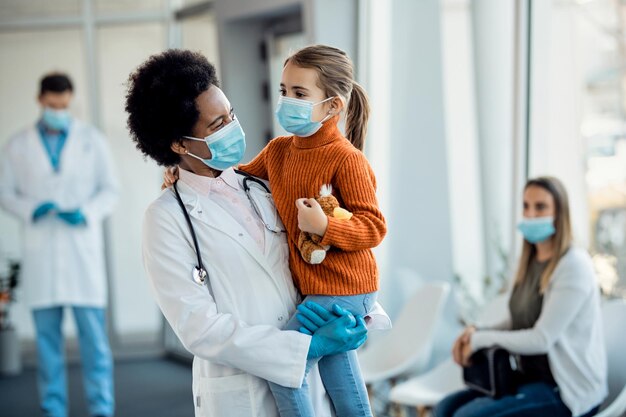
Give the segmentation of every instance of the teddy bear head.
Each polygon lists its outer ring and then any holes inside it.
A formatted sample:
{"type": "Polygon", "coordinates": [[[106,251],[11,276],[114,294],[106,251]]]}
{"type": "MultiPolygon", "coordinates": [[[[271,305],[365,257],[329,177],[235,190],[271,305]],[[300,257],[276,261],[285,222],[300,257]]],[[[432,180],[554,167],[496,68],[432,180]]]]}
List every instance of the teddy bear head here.
{"type": "Polygon", "coordinates": [[[323,185],[320,190],[320,196],[316,199],[320,205],[325,214],[331,217],[335,208],[339,206],[339,202],[332,194],[332,185],[323,185]]]}

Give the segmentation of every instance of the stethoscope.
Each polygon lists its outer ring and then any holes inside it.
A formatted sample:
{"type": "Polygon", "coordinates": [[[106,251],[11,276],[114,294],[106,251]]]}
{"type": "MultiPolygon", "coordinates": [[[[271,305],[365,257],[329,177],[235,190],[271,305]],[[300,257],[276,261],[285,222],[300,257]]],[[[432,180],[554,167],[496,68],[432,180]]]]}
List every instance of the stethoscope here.
{"type": "Polygon", "coordinates": [[[197,264],[194,268],[192,275],[194,281],[199,285],[203,285],[208,275],[206,270],[203,264],[200,251],[199,246],[193,225],[177,188],[177,180],[173,185],[177,200],[183,212],[189,228],[192,238],[194,244],[195,250],[197,257],[197,264]]]}
{"type": "Polygon", "coordinates": [[[243,171],[237,170],[233,170],[244,177],[242,184],[244,191],[254,210],[259,219],[261,220],[264,225],[266,229],[273,233],[277,234],[286,232],[284,229],[271,227],[264,219],[259,208],[258,207],[256,201],[252,197],[250,191],[250,182],[257,185],[261,186],[268,196],[272,194],[269,189],[265,183],[259,179],[250,175],[243,171]]]}
{"type": "MultiPolygon", "coordinates": [[[[173,186],[178,203],[182,210],[189,228],[197,257],[197,264],[194,268],[192,275],[193,279],[197,284],[202,285],[207,281],[208,274],[203,264],[198,242],[193,225],[177,188],[177,180],[173,185],[173,186]]],[[[266,223],[255,201],[252,197],[250,192],[251,190],[250,183],[258,185],[268,194],[272,194],[266,184],[257,178],[239,170],[235,170],[236,173],[242,175],[244,178],[242,183],[244,191],[252,206],[255,212],[264,224],[265,228],[271,232],[276,234],[285,232],[285,230],[280,228],[273,228],[266,223]]]]}

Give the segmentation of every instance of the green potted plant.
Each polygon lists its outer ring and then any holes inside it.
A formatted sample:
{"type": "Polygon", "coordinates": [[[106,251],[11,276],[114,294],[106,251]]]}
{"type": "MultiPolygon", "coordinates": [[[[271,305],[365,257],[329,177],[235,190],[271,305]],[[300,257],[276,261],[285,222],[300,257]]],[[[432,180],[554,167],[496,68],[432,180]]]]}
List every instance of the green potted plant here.
{"type": "Polygon", "coordinates": [[[0,277],[0,375],[18,375],[21,371],[21,358],[19,340],[15,327],[11,323],[9,315],[10,310],[10,306],[15,300],[15,291],[18,285],[20,266],[18,262],[13,261],[9,261],[9,268],[0,277]]]}

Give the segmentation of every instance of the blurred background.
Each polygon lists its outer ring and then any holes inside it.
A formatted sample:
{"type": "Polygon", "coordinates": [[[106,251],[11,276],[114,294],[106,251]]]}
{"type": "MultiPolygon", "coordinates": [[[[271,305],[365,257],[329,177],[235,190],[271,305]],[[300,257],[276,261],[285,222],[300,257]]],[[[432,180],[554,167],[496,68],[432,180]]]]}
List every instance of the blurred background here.
{"type": "MultiPolygon", "coordinates": [[[[378,197],[389,226],[388,236],[376,252],[381,271],[381,301],[393,319],[413,292],[430,281],[448,281],[454,289],[435,337],[431,365],[447,354],[461,322],[474,320],[484,305],[509,285],[522,238],[514,229],[521,216],[521,191],[526,178],[545,174],[560,177],[570,194],[576,242],[591,251],[604,295],[626,298],[626,0],[53,0],[0,0],[0,147],[15,132],[39,119],[38,82],[42,74],[55,70],[67,72],[76,84],[71,113],[103,130],[109,142],[122,184],[121,198],[113,215],[105,222],[109,293],[109,331],[115,359],[159,357],[165,353],[189,357],[165,324],[152,296],[141,262],[141,226],[144,208],[159,195],[163,170],[141,156],[128,136],[124,103],[127,75],[150,55],[172,47],[200,51],[217,66],[219,78],[245,129],[248,143],[245,160],[252,159],[270,138],[281,133],[273,117],[283,61],[290,53],[307,44],[324,43],[344,49],[354,60],[358,80],[369,93],[372,110],[366,153],[378,178],[378,197]]],[[[10,305],[10,321],[19,333],[25,370],[34,364],[34,332],[29,309],[22,303],[18,286],[15,302],[10,305]]],[[[21,260],[20,225],[5,212],[0,212],[0,275],[8,273],[10,260],[21,260]]],[[[73,320],[65,320],[69,357],[76,356],[73,320]]]]}

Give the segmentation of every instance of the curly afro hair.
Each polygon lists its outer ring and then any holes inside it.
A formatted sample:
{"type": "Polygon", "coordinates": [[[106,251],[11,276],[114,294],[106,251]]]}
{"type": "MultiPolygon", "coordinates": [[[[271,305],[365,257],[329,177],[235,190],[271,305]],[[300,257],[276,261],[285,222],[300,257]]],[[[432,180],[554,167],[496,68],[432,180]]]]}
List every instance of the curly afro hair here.
{"type": "Polygon", "coordinates": [[[153,159],[160,165],[169,166],[177,164],[181,158],[171,150],[171,145],[185,136],[189,135],[199,116],[194,99],[212,86],[219,86],[215,68],[202,54],[185,50],[172,49],[150,57],[129,76],[125,109],[128,114],[127,124],[132,138],[139,150],[145,155],[153,159]]]}

